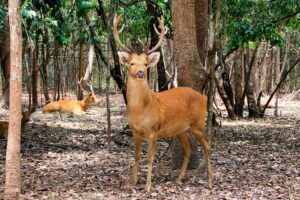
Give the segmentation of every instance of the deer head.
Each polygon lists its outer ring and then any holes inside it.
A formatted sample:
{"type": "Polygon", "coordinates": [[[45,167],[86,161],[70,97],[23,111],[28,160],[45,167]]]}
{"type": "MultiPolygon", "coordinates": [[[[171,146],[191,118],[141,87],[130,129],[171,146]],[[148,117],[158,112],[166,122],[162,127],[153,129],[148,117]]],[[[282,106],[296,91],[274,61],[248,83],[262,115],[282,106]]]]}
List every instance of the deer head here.
{"type": "Polygon", "coordinates": [[[81,90],[85,93],[86,98],[84,100],[85,102],[94,103],[98,100],[97,99],[94,93],[93,86],[92,88],[92,83],[90,83],[86,82],[87,86],[88,85],[90,89],[90,91],[85,90],[82,86],[83,76],[80,80],[79,82],[78,80],[78,85],[79,85],[81,90]]]}
{"type": "Polygon", "coordinates": [[[120,41],[119,34],[123,31],[124,27],[124,25],[122,25],[122,27],[119,32],[118,27],[118,25],[121,19],[122,15],[116,16],[115,14],[113,26],[114,32],[114,37],[117,43],[123,51],[119,51],[118,54],[120,61],[120,63],[128,67],[128,78],[133,78],[139,80],[147,80],[147,68],[155,66],[159,60],[160,56],[160,52],[155,52],[161,45],[162,42],[165,34],[167,30],[166,29],[164,25],[164,21],[162,17],[159,20],[161,32],[158,32],[158,31],[154,24],[154,28],[159,38],[159,40],[157,44],[151,49],[149,49],[151,40],[149,37],[145,45],[143,53],[136,53],[133,48],[129,45],[129,49],[120,41]]]}

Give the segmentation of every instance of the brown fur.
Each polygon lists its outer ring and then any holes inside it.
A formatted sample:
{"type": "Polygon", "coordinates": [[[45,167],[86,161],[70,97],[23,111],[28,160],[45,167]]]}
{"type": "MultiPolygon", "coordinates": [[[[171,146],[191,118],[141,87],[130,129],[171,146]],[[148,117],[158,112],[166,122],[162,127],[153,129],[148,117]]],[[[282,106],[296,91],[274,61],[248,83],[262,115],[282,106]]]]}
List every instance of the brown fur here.
{"type": "Polygon", "coordinates": [[[152,166],[157,140],[166,137],[177,137],[181,143],[185,153],[184,159],[178,181],[179,183],[184,178],[191,154],[192,150],[188,137],[188,134],[191,130],[202,146],[206,160],[209,187],[211,187],[212,174],[210,156],[210,147],[204,133],[205,129],[205,123],[207,108],[206,98],[201,94],[189,88],[183,87],[176,88],[159,93],[155,93],[149,89],[147,78],[147,67],[155,66],[159,58],[160,54],[156,52],[149,55],[143,54],[128,54],[124,52],[119,52],[120,61],[128,67],[127,93],[126,94],[128,103],[127,106],[127,114],[128,122],[133,132],[135,148],[135,160],[133,168],[132,183],[134,186],[137,181],[137,175],[142,143],[142,139],[146,138],[149,143],[147,159],[148,159],[148,172],[146,186],[148,192],[151,187],[152,166]],[[144,71],[145,78],[137,78],[137,71],[144,71]]]}
{"type": "MultiPolygon", "coordinates": [[[[8,130],[9,122],[4,120],[1,120],[0,123],[0,138],[7,138],[8,134],[8,130]]],[[[30,117],[31,113],[29,112],[22,112],[21,129],[22,130],[23,130],[26,124],[30,119],[30,117]]]]}
{"type": "Polygon", "coordinates": [[[85,99],[81,101],[73,100],[64,100],[54,101],[46,105],[43,109],[43,113],[57,112],[64,113],[72,113],[76,115],[80,115],[85,114],[85,112],[91,105],[97,101],[97,99],[94,93],[88,93],[85,98],[85,99]]]}

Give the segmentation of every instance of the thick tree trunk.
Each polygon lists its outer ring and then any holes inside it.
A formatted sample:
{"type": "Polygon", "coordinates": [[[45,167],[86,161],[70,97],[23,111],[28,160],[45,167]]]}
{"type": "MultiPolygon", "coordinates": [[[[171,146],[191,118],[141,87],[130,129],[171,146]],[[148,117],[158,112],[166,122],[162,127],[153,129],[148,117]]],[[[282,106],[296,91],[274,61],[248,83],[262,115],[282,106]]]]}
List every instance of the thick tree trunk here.
{"type": "MultiPolygon", "coordinates": [[[[176,64],[178,68],[178,85],[192,88],[201,92],[207,79],[207,74],[204,67],[199,54],[197,42],[196,25],[196,19],[195,12],[202,12],[207,13],[207,10],[199,10],[202,8],[196,8],[196,1],[189,1],[189,2],[177,0],[172,0],[172,13],[174,41],[174,52],[176,60],[176,64]]],[[[172,156],[172,166],[175,170],[180,167],[182,163],[183,157],[181,146],[177,140],[174,141],[177,141],[173,143],[172,156]]],[[[198,167],[200,159],[199,153],[196,148],[193,149],[191,160],[190,158],[189,168],[194,168],[198,167]]],[[[196,143],[191,145],[195,146],[194,147],[198,146],[195,139],[190,139],[196,143]]],[[[202,50],[206,49],[206,46],[204,46],[200,49],[202,50]]],[[[204,9],[208,9],[206,8],[202,7],[204,9]]]]}
{"type": "Polygon", "coordinates": [[[21,164],[20,155],[21,125],[22,93],[22,42],[21,23],[19,1],[17,0],[9,0],[9,9],[10,35],[10,50],[11,70],[12,74],[10,82],[10,102],[9,119],[8,138],[6,156],[6,164],[5,168],[6,172],[5,179],[5,199],[19,199],[19,195],[21,191],[21,164]]]}
{"type": "MultiPolygon", "coordinates": [[[[82,77],[83,79],[84,73],[84,43],[82,42],[80,42],[80,46],[79,59],[79,66],[78,79],[79,81],[82,77]]],[[[82,100],[83,98],[83,91],[81,90],[79,84],[77,87],[77,100],[82,100]]]]}
{"type": "MultiPolygon", "coordinates": [[[[195,14],[196,32],[196,36],[197,38],[196,42],[198,49],[198,53],[200,57],[200,59],[203,65],[205,64],[205,61],[207,53],[206,46],[207,46],[208,28],[208,1],[206,0],[196,0],[195,3],[195,14]]],[[[193,10],[189,11],[192,12],[192,11],[193,10]]]]}

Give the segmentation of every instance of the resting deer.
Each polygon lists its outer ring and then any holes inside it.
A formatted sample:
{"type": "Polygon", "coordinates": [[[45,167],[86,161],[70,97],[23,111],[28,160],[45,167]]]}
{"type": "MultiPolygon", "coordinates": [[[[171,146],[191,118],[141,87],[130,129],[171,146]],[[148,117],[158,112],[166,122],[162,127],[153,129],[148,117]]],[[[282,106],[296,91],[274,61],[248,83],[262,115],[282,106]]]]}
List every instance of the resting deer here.
{"type": "Polygon", "coordinates": [[[60,114],[63,113],[72,113],[76,115],[81,115],[85,114],[85,111],[90,108],[90,106],[96,102],[97,100],[93,90],[92,85],[87,83],[90,88],[91,92],[84,90],[82,86],[82,77],[81,79],[78,83],[82,91],[86,93],[85,99],[81,101],[73,100],[64,100],[54,101],[46,105],[43,109],[43,113],[57,112],[57,110],[60,114]]]}
{"type": "Polygon", "coordinates": [[[156,32],[159,36],[159,41],[153,48],[149,50],[150,44],[149,38],[143,53],[135,53],[131,46],[128,48],[122,44],[119,37],[119,33],[123,31],[123,26],[119,32],[117,27],[122,15],[115,16],[113,25],[114,31],[114,38],[123,51],[118,53],[120,62],[128,68],[127,90],[126,94],[127,100],[127,108],[126,112],[129,125],[133,132],[135,151],[135,161],[133,166],[132,185],[137,184],[137,174],[141,151],[142,139],[145,137],[149,144],[147,156],[148,164],[148,170],[146,186],[146,190],[150,191],[151,186],[152,166],[157,140],[166,137],[174,137],[178,138],[185,152],[184,158],[180,173],[177,181],[180,182],[184,178],[191,154],[192,150],[191,145],[189,141],[188,134],[191,130],[201,144],[206,160],[208,181],[209,187],[211,187],[212,175],[210,156],[210,147],[204,133],[205,129],[205,123],[207,107],[206,98],[201,94],[187,87],[180,87],[159,93],[155,93],[149,89],[147,78],[147,69],[156,65],[160,57],[160,53],[155,51],[160,47],[165,33],[165,29],[163,19],[160,19],[160,34],[155,27],[156,32]]]}
{"type": "MultiPolygon", "coordinates": [[[[0,138],[7,138],[8,134],[8,131],[9,121],[0,121],[0,138]]],[[[31,112],[22,112],[21,126],[21,130],[23,130],[26,124],[30,119],[31,112]]]]}

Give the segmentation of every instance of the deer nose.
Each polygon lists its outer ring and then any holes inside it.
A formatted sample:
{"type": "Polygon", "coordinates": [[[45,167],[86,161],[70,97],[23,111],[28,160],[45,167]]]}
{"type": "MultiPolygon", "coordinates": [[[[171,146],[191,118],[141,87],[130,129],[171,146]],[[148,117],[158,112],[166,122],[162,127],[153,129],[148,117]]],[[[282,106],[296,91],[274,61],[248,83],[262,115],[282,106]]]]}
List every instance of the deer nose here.
{"type": "Polygon", "coordinates": [[[136,77],[139,78],[144,78],[144,72],[140,70],[138,72],[137,70],[136,77]]]}

